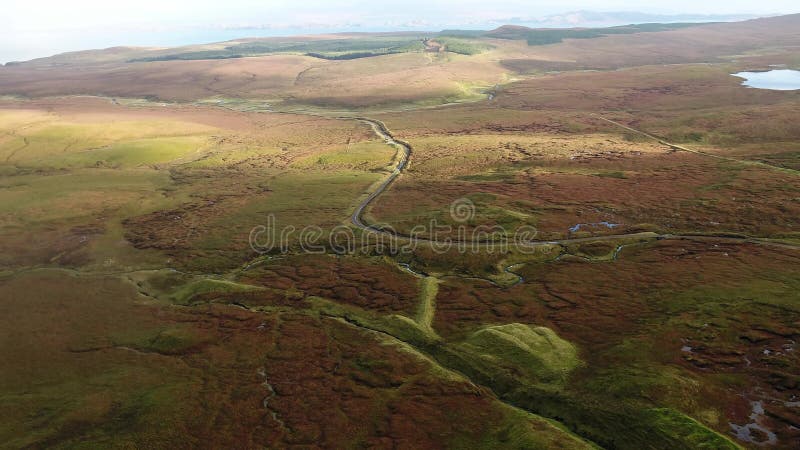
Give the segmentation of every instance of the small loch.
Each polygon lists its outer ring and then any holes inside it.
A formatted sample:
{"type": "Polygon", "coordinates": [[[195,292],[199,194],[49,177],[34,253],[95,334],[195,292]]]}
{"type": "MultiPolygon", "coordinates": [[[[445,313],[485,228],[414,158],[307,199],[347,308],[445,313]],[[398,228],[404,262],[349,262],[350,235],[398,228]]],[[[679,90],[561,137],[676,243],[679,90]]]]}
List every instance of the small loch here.
{"type": "Polygon", "coordinates": [[[789,91],[794,90],[800,90],[800,70],[780,69],[774,70],[758,72],[741,72],[733,74],[733,76],[745,79],[742,83],[744,86],[761,89],[789,91]]]}

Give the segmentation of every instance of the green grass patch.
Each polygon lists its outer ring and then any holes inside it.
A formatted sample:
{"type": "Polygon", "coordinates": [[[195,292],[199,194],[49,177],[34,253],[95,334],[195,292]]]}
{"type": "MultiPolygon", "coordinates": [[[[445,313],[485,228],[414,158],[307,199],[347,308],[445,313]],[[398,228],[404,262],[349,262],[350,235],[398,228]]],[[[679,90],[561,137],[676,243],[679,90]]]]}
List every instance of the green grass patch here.
{"type": "Polygon", "coordinates": [[[418,347],[425,347],[436,343],[440,339],[429,328],[425,328],[413,319],[399,314],[381,315],[350,305],[342,305],[329,300],[317,297],[311,297],[307,300],[311,302],[313,309],[323,316],[337,317],[361,327],[388,334],[402,341],[418,347]]]}
{"type": "Polygon", "coordinates": [[[291,166],[299,168],[327,170],[346,169],[355,169],[373,171],[382,169],[389,170],[396,150],[382,142],[373,141],[354,144],[342,149],[337,149],[310,156],[297,161],[291,166]]]}
{"type": "Polygon", "coordinates": [[[208,279],[202,279],[188,284],[182,287],[170,296],[170,300],[175,303],[184,305],[191,304],[193,300],[199,296],[209,294],[222,294],[262,290],[262,287],[242,284],[224,280],[208,279]]]}
{"type": "Polygon", "coordinates": [[[183,159],[189,160],[200,156],[207,143],[206,137],[164,137],[120,142],[101,149],[73,153],[63,158],[52,159],[47,163],[62,167],[106,167],[121,168],[163,164],[177,161],[183,159]]]}
{"type": "Polygon", "coordinates": [[[495,426],[493,432],[478,437],[472,436],[460,436],[450,441],[449,448],[460,449],[493,450],[498,448],[498,444],[507,449],[549,449],[558,448],[581,449],[596,449],[596,446],[573,434],[559,423],[503,404],[503,420],[495,426]]]}
{"type": "Polygon", "coordinates": [[[438,280],[434,277],[428,277],[419,281],[420,287],[419,304],[416,316],[417,323],[425,330],[431,334],[435,335],[432,325],[435,313],[436,298],[438,291],[438,280]]]}
{"type": "Polygon", "coordinates": [[[492,45],[476,41],[453,37],[442,37],[437,39],[437,41],[445,46],[446,51],[468,56],[480,54],[490,50],[494,47],[492,45]]]}
{"type": "Polygon", "coordinates": [[[499,29],[485,34],[485,36],[502,39],[521,40],[526,40],[529,46],[547,45],[559,43],[566,39],[589,39],[612,35],[632,34],[636,33],[669,31],[701,25],[696,23],[673,23],[667,24],[651,23],[602,28],[574,29],[533,29],[522,27],[503,27],[499,29]]]}
{"type": "Polygon", "coordinates": [[[167,186],[169,182],[168,174],[147,170],[124,170],[84,169],[65,174],[56,174],[48,176],[32,175],[19,175],[0,178],[0,210],[9,215],[4,220],[0,221],[0,225],[20,225],[28,226],[50,222],[55,223],[71,219],[90,216],[104,210],[112,211],[124,205],[136,205],[140,207],[161,200],[152,196],[153,192],[167,186]]]}
{"type": "Polygon", "coordinates": [[[78,123],[66,121],[36,123],[16,133],[12,139],[0,140],[0,161],[4,160],[22,167],[86,167],[98,162],[126,166],[168,162],[204,144],[203,140],[217,129],[197,124],[167,120],[159,122],[128,120],[127,121],[78,123]]]}
{"type": "Polygon", "coordinates": [[[237,44],[216,50],[198,51],[192,51],[132,59],[128,62],[144,62],[182,60],[226,59],[273,54],[300,54],[323,59],[336,60],[343,60],[363,58],[397,53],[418,52],[423,51],[422,36],[390,37],[371,36],[362,38],[342,39],[326,39],[306,41],[297,40],[283,41],[271,39],[237,44]]]}
{"type": "Polygon", "coordinates": [[[472,363],[486,371],[504,371],[515,374],[523,383],[530,384],[559,385],[565,382],[571,371],[581,365],[577,350],[572,344],[560,337],[552,329],[515,323],[506,325],[488,326],[475,331],[458,347],[472,363]]]}
{"type": "Polygon", "coordinates": [[[645,411],[645,415],[653,426],[661,432],[667,435],[673,436],[679,440],[690,448],[699,449],[739,449],[743,448],[726,437],[712,430],[693,419],[685,415],[673,410],[664,408],[657,408],[645,411]]]}

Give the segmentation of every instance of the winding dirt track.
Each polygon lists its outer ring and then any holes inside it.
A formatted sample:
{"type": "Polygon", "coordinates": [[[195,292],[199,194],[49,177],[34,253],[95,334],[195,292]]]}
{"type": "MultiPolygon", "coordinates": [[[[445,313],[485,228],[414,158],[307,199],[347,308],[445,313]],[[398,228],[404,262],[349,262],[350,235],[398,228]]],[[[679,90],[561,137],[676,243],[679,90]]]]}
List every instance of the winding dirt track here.
{"type": "MultiPolygon", "coordinates": [[[[343,119],[356,120],[370,125],[376,135],[387,143],[399,149],[403,153],[394,169],[356,208],[351,217],[352,224],[365,231],[386,235],[391,238],[413,242],[448,244],[466,243],[477,246],[497,246],[497,241],[483,241],[450,239],[444,242],[422,237],[401,234],[392,229],[379,227],[366,222],[363,217],[367,208],[400,176],[409,163],[414,148],[407,142],[395,138],[383,122],[365,117],[339,117],[343,119]]],[[[800,245],[755,237],[705,234],[699,232],[695,234],[662,234],[648,232],[644,233],[617,234],[578,238],[571,238],[552,240],[537,240],[533,239],[511,242],[515,245],[530,248],[552,245],[563,245],[586,242],[634,239],[653,240],[683,240],[746,243],[800,250],[800,245]]],[[[674,149],[741,163],[763,166],[778,170],[785,169],[754,161],[745,161],[693,150],[667,142],[657,137],[601,116],[595,117],[622,128],[645,136],[674,149]]],[[[787,170],[794,173],[798,171],[787,170]]]]}
{"type": "Polygon", "coordinates": [[[402,153],[399,161],[394,169],[384,181],[358,205],[351,217],[351,222],[359,228],[373,232],[393,234],[364,222],[363,217],[366,208],[379,196],[385,191],[388,187],[402,172],[406,167],[411,156],[412,148],[410,144],[396,139],[382,122],[373,119],[365,118],[356,118],[356,120],[369,124],[372,128],[376,135],[383,139],[386,143],[395,147],[399,148],[402,153]]]}

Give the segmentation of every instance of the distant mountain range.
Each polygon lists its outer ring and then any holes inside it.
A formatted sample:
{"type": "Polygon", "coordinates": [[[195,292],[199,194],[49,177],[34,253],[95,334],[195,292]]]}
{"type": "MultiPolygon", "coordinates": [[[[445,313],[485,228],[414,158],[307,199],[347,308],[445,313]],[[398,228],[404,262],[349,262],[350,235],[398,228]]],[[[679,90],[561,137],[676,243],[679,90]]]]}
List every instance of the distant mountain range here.
{"type": "Polygon", "coordinates": [[[769,14],[658,14],[633,11],[601,12],[596,11],[581,10],[548,15],[533,15],[484,18],[476,17],[464,22],[457,22],[430,20],[390,21],[372,20],[363,23],[357,20],[349,20],[341,23],[311,24],[298,23],[290,24],[267,23],[251,25],[231,25],[219,24],[218,28],[248,30],[314,29],[318,32],[325,29],[332,32],[341,31],[389,31],[420,30],[433,31],[444,28],[479,29],[491,29],[503,25],[519,25],[535,28],[607,27],[634,24],[655,23],[695,23],[743,21],[763,17],[774,16],[769,14]]]}
{"type": "Polygon", "coordinates": [[[215,28],[227,30],[269,31],[295,34],[305,29],[314,33],[363,31],[367,32],[416,30],[435,31],[439,29],[457,28],[462,29],[492,29],[502,25],[521,25],[533,28],[607,27],[632,24],[655,23],[691,23],[740,21],[769,16],[753,14],[662,14],[645,13],[634,11],[604,12],[582,10],[555,14],[538,16],[534,15],[485,18],[479,16],[466,21],[459,22],[435,20],[397,20],[383,21],[377,17],[363,21],[355,19],[349,19],[340,23],[334,22],[324,23],[275,23],[269,22],[244,25],[240,24],[217,24],[215,28]]]}
{"type": "Polygon", "coordinates": [[[602,27],[644,23],[713,22],[725,22],[746,20],[764,16],[742,14],[730,15],[668,14],[656,14],[631,11],[609,12],[602,12],[581,10],[539,17],[515,17],[502,21],[507,24],[524,25],[532,27],[550,28],[589,27],[602,27]]]}

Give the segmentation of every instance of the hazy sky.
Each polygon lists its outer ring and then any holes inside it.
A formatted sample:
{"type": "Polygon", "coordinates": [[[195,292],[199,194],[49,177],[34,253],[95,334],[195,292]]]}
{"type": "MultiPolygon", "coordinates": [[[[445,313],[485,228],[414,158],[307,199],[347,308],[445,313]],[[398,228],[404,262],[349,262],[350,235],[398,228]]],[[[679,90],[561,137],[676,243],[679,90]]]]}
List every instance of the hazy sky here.
{"type": "Polygon", "coordinates": [[[2,0],[3,20],[0,35],[0,62],[48,55],[67,50],[125,45],[173,45],[235,38],[242,35],[242,28],[258,29],[260,35],[296,34],[302,32],[348,31],[357,30],[440,29],[450,27],[479,28],[513,19],[533,20],[549,15],[579,10],[604,11],[636,11],[664,14],[771,14],[800,12],[800,3],[796,0],[638,0],[546,0],[405,0],[401,1],[351,0],[328,1],[316,0],[70,0],[2,0]]]}

